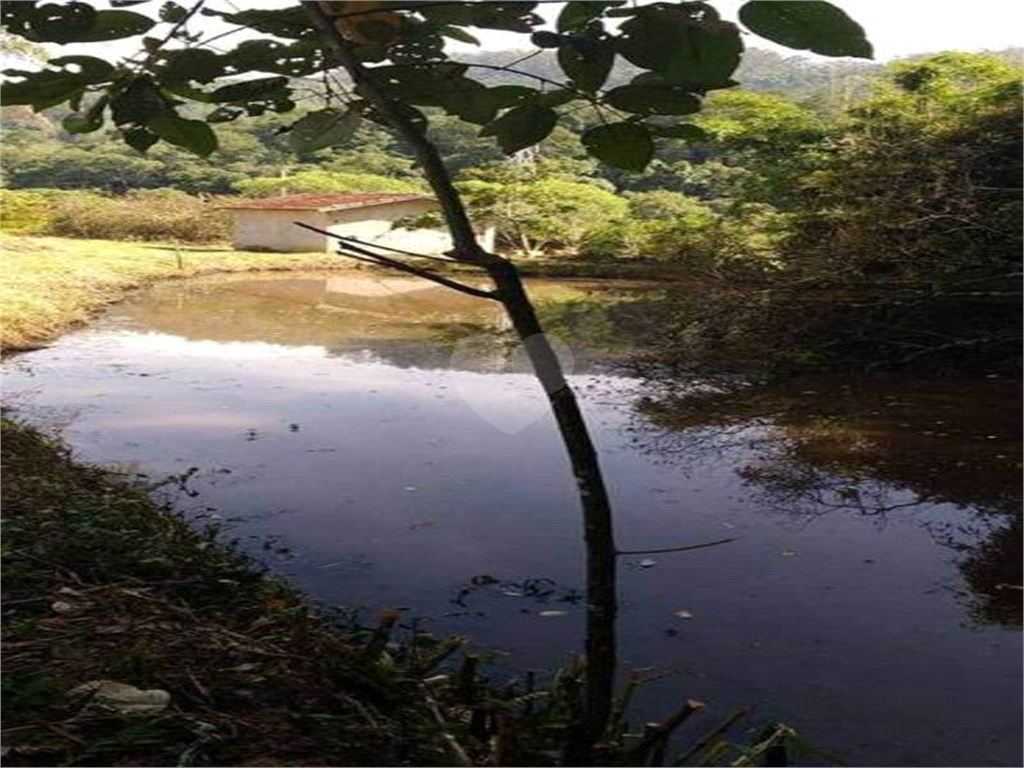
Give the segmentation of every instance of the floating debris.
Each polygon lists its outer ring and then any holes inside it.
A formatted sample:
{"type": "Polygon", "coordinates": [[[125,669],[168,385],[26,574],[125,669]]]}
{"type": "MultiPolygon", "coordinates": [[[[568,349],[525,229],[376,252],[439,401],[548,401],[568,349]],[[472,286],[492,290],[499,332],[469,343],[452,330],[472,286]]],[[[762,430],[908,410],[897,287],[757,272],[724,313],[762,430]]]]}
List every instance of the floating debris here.
{"type": "Polygon", "coordinates": [[[543,611],[539,611],[537,615],[541,617],[554,617],[567,615],[568,611],[554,610],[547,610],[543,611]]]}
{"type": "Polygon", "coordinates": [[[678,618],[683,619],[690,619],[694,618],[694,614],[687,610],[681,609],[672,612],[672,615],[678,618]]]}
{"type": "Polygon", "coordinates": [[[87,708],[98,708],[112,711],[118,715],[129,717],[151,716],[161,714],[169,705],[171,698],[169,692],[159,689],[141,690],[131,685],[108,680],[93,680],[73,689],[67,694],[73,697],[91,694],[87,708]]]}
{"type": "Polygon", "coordinates": [[[791,550],[787,550],[780,552],[780,555],[784,557],[795,557],[799,554],[795,551],[791,550]]]}
{"type": "Polygon", "coordinates": [[[650,559],[644,559],[639,562],[638,565],[643,568],[649,568],[655,566],[657,561],[650,559]]]}

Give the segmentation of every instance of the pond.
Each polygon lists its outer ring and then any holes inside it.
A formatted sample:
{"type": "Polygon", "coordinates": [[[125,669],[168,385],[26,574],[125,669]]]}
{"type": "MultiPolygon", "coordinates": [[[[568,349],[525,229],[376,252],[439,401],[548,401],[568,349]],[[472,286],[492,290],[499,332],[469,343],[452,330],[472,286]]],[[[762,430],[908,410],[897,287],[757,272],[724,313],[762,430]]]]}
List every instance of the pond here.
{"type": "MultiPolygon", "coordinates": [[[[710,704],[691,732],[704,730],[736,708],[755,706],[754,721],[781,719],[819,747],[858,765],[1021,765],[1021,563],[1019,391],[998,379],[967,383],[815,381],[753,396],[717,396],[696,382],[646,383],[620,364],[645,341],[634,329],[666,287],[635,284],[533,281],[529,289],[561,341],[600,453],[613,501],[618,545],[623,550],[650,550],[731,539],[728,543],[679,553],[622,556],[618,632],[622,670],[645,670],[636,716],[656,720],[690,697],[710,704]]],[[[175,500],[184,513],[225,522],[231,537],[326,604],[399,607],[427,631],[470,635],[477,649],[495,652],[494,677],[564,663],[582,648],[583,549],[578,501],[564,452],[541,391],[519,360],[498,309],[485,301],[409,280],[350,272],[279,277],[245,276],[163,284],[133,296],[83,330],[3,363],[5,402],[31,421],[59,430],[80,458],[156,478],[189,473],[175,500]]]]}

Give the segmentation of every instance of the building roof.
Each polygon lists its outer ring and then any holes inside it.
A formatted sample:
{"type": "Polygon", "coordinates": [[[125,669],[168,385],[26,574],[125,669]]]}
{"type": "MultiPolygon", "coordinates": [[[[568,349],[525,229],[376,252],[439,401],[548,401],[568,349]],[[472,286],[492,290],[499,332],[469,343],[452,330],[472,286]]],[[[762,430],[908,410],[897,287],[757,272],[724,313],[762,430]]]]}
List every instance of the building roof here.
{"type": "Polygon", "coordinates": [[[425,195],[415,194],[351,193],[349,194],[296,194],[248,200],[223,206],[227,210],[305,210],[326,211],[374,206],[409,201],[430,201],[434,199],[425,195]]]}

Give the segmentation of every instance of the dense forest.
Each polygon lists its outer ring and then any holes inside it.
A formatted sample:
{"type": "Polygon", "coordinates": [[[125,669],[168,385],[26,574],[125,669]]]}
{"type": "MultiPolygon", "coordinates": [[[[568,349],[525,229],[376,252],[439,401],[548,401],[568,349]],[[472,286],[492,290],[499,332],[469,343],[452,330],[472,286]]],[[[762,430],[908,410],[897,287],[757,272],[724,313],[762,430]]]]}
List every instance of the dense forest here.
{"type": "MultiPolygon", "coordinates": [[[[822,64],[751,48],[736,76],[742,86],[713,93],[685,136],[660,139],[656,157],[641,174],[605,165],[586,155],[575,136],[598,119],[589,106],[575,110],[540,144],[506,159],[493,140],[452,115],[431,114],[430,132],[477,220],[497,226],[499,248],[536,260],[588,269],[596,264],[643,265],[714,285],[714,301],[704,289],[676,295],[666,316],[680,319],[665,335],[669,358],[743,372],[813,367],[915,365],[962,372],[982,363],[989,374],[1017,366],[1016,282],[1020,255],[1021,77],[1019,48],[990,54],[942,53],[880,65],[839,59],[822,64]]],[[[367,122],[343,145],[295,152],[288,128],[344,82],[332,75],[300,82],[303,101],[287,115],[270,112],[219,125],[220,147],[208,160],[163,143],[141,154],[123,144],[115,128],[84,135],[63,130],[64,108],[7,107],[2,111],[5,230],[100,238],[214,241],[226,237],[226,221],[210,199],[233,194],[260,196],[289,192],[414,191],[425,189],[408,149],[386,129],[367,122]]],[[[517,69],[555,80],[558,74],[552,53],[538,51],[468,54],[492,86],[515,86],[517,75],[496,68],[518,59],[517,69]]],[[[624,63],[611,74],[612,82],[633,76],[624,63]]]]}

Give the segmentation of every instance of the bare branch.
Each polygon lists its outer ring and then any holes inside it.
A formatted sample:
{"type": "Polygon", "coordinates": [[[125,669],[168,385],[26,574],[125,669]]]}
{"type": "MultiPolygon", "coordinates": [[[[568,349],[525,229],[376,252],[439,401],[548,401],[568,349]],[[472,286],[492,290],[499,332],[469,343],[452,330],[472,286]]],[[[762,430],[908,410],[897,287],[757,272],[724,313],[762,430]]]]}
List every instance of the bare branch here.
{"type": "Polygon", "coordinates": [[[732,537],[724,539],[693,545],[688,545],[679,547],[650,550],[620,550],[615,553],[618,555],[631,555],[650,554],[669,553],[703,548],[715,546],[735,541],[737,537],[732,537]]]}
{"type": "Polygon", "coordinates": [[[431,281],[446,287],[477,297],[498,300],[493,292],[479,289],[458,282],[421,268],[412,266],[371,251],[365,248],[355,245],[348,238],[341,238],[325,230],[320,229],[301,222],[295,221],[295,225],[338,239],[342,241],[340,247],[349,252],[341,254],[351,258],[393,268],[431,281]]]}
{"type": "MultiPolygon", "coordinates": [[[[154,47],[147,49],[148,55],[140,62],[129,60],[132,63],[139,63],[139,71],[145,70],[156,61],[157,57],[162,49],[185,25],[203,6],[206,0],[197,0],[197,2],[173,25],[171,29],[154,47]]],[[[139,51],[142,53],[147,51],[139,51]]]]}

